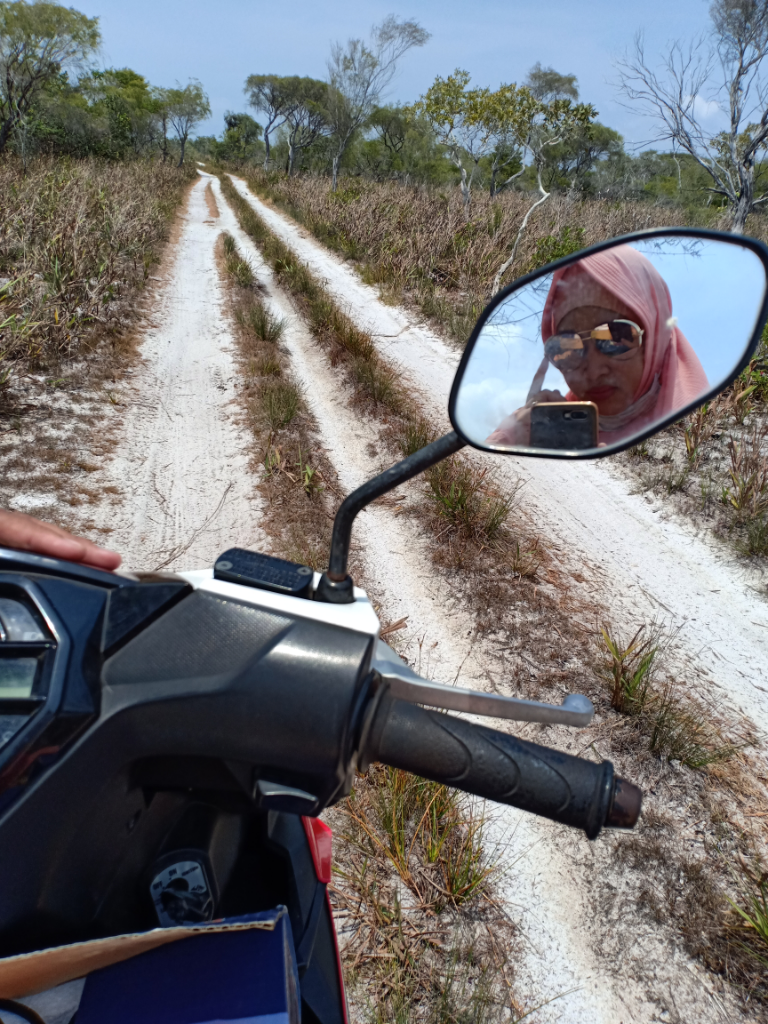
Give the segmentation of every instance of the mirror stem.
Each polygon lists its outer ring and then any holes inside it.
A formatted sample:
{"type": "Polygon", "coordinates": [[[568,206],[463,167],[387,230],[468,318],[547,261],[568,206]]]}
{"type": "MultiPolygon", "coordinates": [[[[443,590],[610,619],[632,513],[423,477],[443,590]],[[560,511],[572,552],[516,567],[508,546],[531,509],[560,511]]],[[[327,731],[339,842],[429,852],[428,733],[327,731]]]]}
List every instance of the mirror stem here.
{"type": "Polygon", "coordinates": [[[359,512],[374,500],[463,448],[466,444],[455,431],[451,431],[364,484],[345,498],[338,510],[334,522],[328,571],[321,577],[314,599],[332,603],[349,603],[353,601],[353,583],[346,571],[353,523],[359,512]]]}

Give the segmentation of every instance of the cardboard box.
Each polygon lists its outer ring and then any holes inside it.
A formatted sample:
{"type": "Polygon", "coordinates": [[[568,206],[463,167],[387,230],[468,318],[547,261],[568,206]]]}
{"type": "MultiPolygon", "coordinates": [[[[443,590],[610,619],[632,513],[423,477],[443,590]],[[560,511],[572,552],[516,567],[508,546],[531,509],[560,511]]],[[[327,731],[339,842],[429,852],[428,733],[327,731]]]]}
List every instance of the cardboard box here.
{"type": "Polygon", "coordinates": [[[239,918],[223,919],[200,925],[153,929],[146,932],[132,933],[41,950],[6,958],[0,959],[0,998],[18,999],[48,990],[65,983],[164,946],[188,939],[222,933],[259,932],[273,933],[283,920],[289,928],[286,908],[279,907],[274,910],[239,918]]]}
{"type": "Polygon", "coordinates": [[[186,1024],[300,1024],[298,978],[288,914],[281,914],[273,930],[257,929],[218,931],[194,936],[141,954],[90,974],[86,981],[77,1015],[78,1024],[186,1024]]]}

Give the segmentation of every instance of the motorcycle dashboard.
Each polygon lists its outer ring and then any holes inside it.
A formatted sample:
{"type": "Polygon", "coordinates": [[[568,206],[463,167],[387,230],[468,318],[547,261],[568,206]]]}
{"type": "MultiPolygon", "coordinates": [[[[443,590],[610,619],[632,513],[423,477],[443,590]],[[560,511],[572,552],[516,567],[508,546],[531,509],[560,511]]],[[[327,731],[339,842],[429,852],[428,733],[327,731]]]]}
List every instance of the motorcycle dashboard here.
{"type": "Polygon", "coordinates": [[[50,604],[34,582],[22,576],[4,575],[0,587],[0,801],[8,790],[14,788],[28,772],[47,744],[49,753],[53,753],[53,746],[45,736],[60,704],[69,646],[67,634],[50,604]]]}

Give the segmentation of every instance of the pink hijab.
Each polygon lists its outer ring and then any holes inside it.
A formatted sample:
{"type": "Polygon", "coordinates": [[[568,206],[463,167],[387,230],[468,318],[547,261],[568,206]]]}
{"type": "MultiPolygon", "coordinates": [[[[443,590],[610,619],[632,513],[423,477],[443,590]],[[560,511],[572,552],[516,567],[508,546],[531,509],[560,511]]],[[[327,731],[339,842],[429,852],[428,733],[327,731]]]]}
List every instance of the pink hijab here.
{"type": "MultiPolygon", "coordinates": [[[[592,255],[575,264],[555,272],[542,316],[542,337],[544,342],[555,333],[558,324],[570,309],[584,304],[583,292],[578,302],[570,301],[560,282],[579,274],[584,274],[603,287],[630,309],[645,332],[643,337],[644,365],[642,377],[633,401],[637,402],[652,389],[658,388],[657,400],[620,429],[600,434],[603,441],[615,441],[638,432],[653,422],[685,406],[707,390],[709,385],[703,368],[691,345],[672,319],[672,303],[667,285],[657,270],[647,258],[627,244],[592,255]]],[[[569,391],[567,401],[577,400],[577,396],[569,391]]]]}

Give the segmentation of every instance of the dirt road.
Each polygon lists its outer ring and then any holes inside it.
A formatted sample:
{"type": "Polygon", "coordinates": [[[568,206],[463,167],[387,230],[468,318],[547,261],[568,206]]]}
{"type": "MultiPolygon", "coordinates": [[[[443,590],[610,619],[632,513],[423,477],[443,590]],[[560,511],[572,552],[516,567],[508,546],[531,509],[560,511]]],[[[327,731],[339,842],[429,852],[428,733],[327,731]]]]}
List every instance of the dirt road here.
{"type": "MultiPolygon", "coordinates": [[[[260,506],[248,468],[249,436],[238,422],[233,344],[213,249],[220,231],[228,231],[251,263],[269,311],[288,320],[283,340],[342,487],[348,491],[380,469],[376,446],[378,426],[359,415],[329,364],[223,199],[218,181],[203,174],[190,195],[178,242],[156,297],[156,319],[141,348],[143,362],[123,395],[127,410],[119,452],[105,473],[122,492],[98,513],[115,528],[110,538],[133,568],[196,568],[210,565],[219,552],[232,544],[269,550],[258,524],[260,506]],[[219,214],[213,216],[204,194],[210,183],[219,214]]],[[[530,1008],[541,1006],[529,1018],[533,1024],[639,1024],[673,1020],[676,1005],[701,1024],[742,1020],[732,998],[710,993],[704,971],[678,948],[670,929],[646,921],[605,920],[595,909],[602,889],[621,890],[624,883],[612,859],[608,841],[595,844],[511,808],[492,808],[485,846],[496,847],[503,870],[498,897],[520,928],[525,952],[516,967],[515,994],[530,1008]]],[[[473,640],[471,615],[452,598],[435,572],[427,546],[409,520],[381,506],[363,513],[355,528],[356,548],[362,552],[362,579],[388,621],[409,616],[409,655],[425,676],[482,687],[494,667],[491,654],[473,640]]],[[[529,473],[528,502],[562,552],[563,564],[576,565],[581,543],[586,545],[593,588],[613,585],[613,593],[639,616],[663,599],[675,616],[697,605],[679,603],[648,565],[636,569],[651,597],[629,597],[638,549],[627,542],[626,523],[638,533],[644,525],[642,500],[628,497],[608,469],[592,466],[586,471],[531,462],[507,471],[529,473]],[[609,535],[602,519],[616,520],[609,535]]],[[[329,282],[357,320],[375,330],[382,352],[406,367],[436,423],[445,423],[445,396],[457,355],[400,311],[386,306],[352,272],[287,221],[248,195],[266,221],[329,282]]],[[[684,562],[685,600],[697,597],[691,565],[699,555],[692,539],[684,562]]],[[[658,560],[670,580],[679,575],[670,559],[675,533],[658,560]]],[[[714,562],[705,573],[721,572],[735,594],[739,584],[729,567],[714,562]]],[[[662,529],[649,509],[654,538],[681,527],[668,521],[662,529]]],[[[756,715],[763,706],[749,703],[739,690],[738,701],[756,715]]],[[[748,667],[741,685],[746,695],[752,679],[748,667]]],[[[765,657],[757,646],[749,657],[765,657]]]]}
{"type": "MultiPolygon", "coordinates": [[[[682,1006],[701,1024],[727,1020],[707,986],[704,970],[678,949],[670,930],[640,921],[607,921],[594,912],[602,890],[621,891],[624,882],[611,857],[609,842],[595,844],[521,811],[490,805],[486,847],[494,849],[503,869],[498,892],[522,932],[524,954],[516,966],[515,991],[528,1007],[541,1007],[530,1018],[534,1024],[633,1024],[669,1020],[675,1006],[682,1006]],[[626,958],[616,950],[633,943],[634,957],[626,958]]],[[[498,656],[473,638],[473,619],[434,570],[428,546],[408,520],[376,506],[362,514],[355,526],[355,549],[361,553],[364,584],[388,622],[407,615],[410,629],[404,652],[425,676],[482,688],[499,675],[498,656]]],[[[257,249],[242,231],[229,229],[251,262],[271,312],[289,319],[285,337],[294,371],[305,387],[305,395],[342,486],[347,492],[379,470],[378,425],[360,416],[349,394],[279,288],[257,249]]],[[[398,335],[397,325],[378,321],[378,312],[390,313],[367,288],[364,313],[343,293],[349,313],[366,327],[374,319],[380,334],[398,335]]],[[[444,344],[432,338],[432,372],[439,383],[452,370],[444,344]]],[[[446,419],[436,397],[427,391],[428,373],[422,378],[412,374],[438,424],[446,419]]],[[[292,249],[296,228],[270,210],[270,227],[280,224],[292,249]]],[[[564,747],[571,737],[549,736],[546,741],[564,747]]],[[[390,352],[395,338],[382,339],[384,352],[390,352]]],[[[214,184],[223,217],[224,200],[214,184]]],[[[730,1005],[731,1020],[739,1020],[738,1011],[730,1005]]],[[[317,257],[329,255],[313,243],[317,257]]],[[[258,202],[240,186],[250,202],[258,202]]]]}
{"type": "MultiPolygon", "coordinates": [[[[545,536],[548,549],[556,551],[566,567],[589,578],[590,603],[597,594],[610,607],[612,621],[630,626],[655,617],[678,629],[685,671],[691,679],[704,679],[714,701],[749,716],[762,732],[768,731],[768,606],[763,585],[759,590],[727,553],[696,534],[690,525],[667,512],[659,503],[629,492],[629,483],[608,461],[574,464],[513,457],[493,460],[494,467],[511,482],[525,480],[524,503],[532,520],[545,536]]],[[[272,229],[321,278],[349,315],[372,335],[381,353],[399,365],[419,391],[436,424],[448,429],[447,400],[460,353],[416,321],[408,311],[382,303],[375,288],[365,285],[353,269],[310,237],[305,230],[250,193],[243,181],[233,178],[236,187],[272,229]]]]}
{"type": "Polygon", "coordinates": [[[213,250],[222,227],[206,203],[207,176],[193,185],[181,222],[179,237],[154,297],[153,326],[146,334],[140,352],[142,361],[116,399],[128,408],[116,457],[105,471],[107,482],[100,482],[115,493],[94,518],[111,527],[110,544],[123,554],[125,567],[137,570],[207,566],[228,546],[263,547],[265,539],[258,525],[260,504],[247,466],[251,437],[236,421],[233,339],[213,250]]]}

